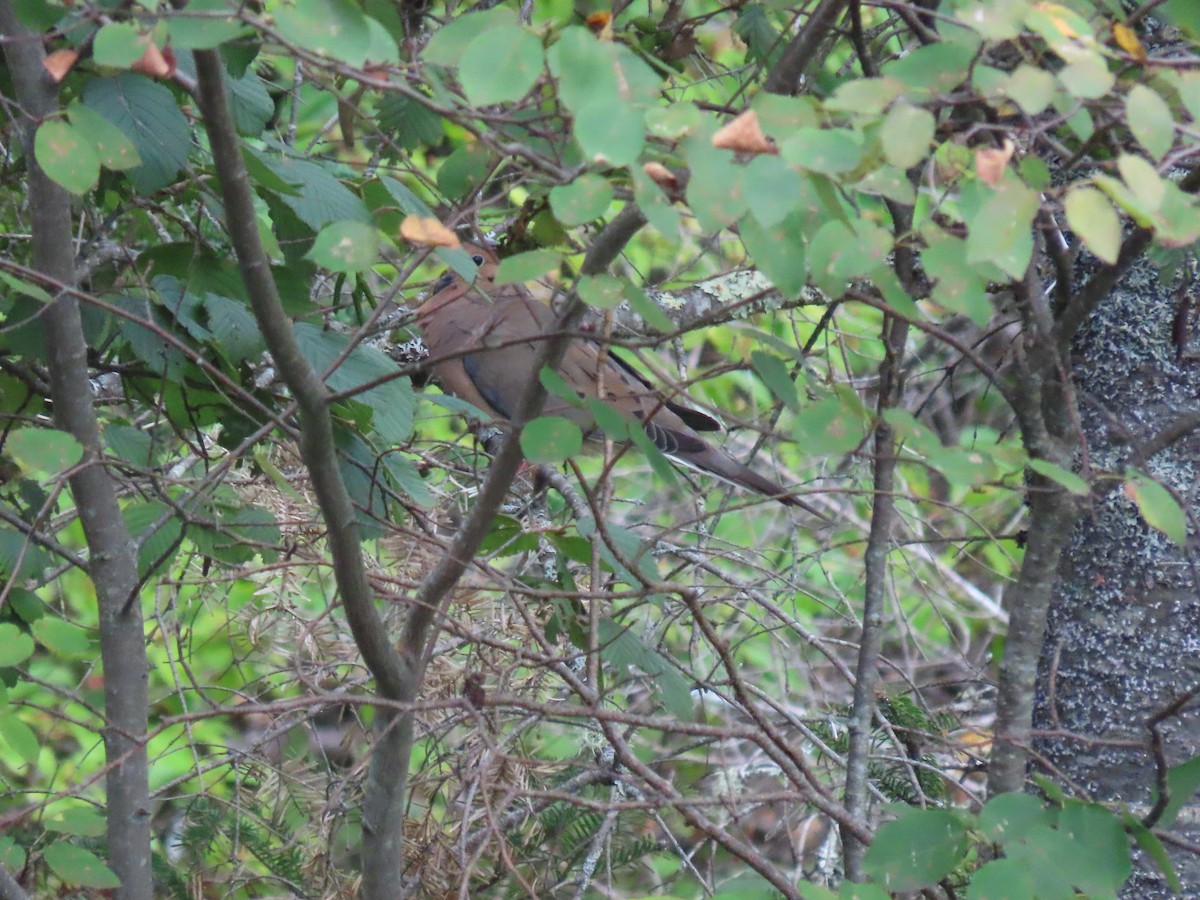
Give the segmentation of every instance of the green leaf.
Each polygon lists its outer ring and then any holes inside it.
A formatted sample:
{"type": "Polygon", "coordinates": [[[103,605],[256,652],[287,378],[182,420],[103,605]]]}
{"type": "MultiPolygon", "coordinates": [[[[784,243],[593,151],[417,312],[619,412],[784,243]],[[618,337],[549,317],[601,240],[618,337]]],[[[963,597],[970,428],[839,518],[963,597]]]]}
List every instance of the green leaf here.
{"type": "Polygon", "coordinates": [[[1081,99],[1098,99],[1108,94],[1115,84],[1115,76],[1111,73],[1103,56],[1095,52],[1089,52],[1073,60],[1057,72],[1057,76],[1060,82],[1074,97],[1081,99]]]}
{"type": "Polygon", "coordinates": [[[467,48],[475,38],[489,31],[510,27],[517,25],[517,15],[512,9],[500,6],[481,12],[471,12],[454,19],[436,30],[421,55],[424,62],[448,66],[458,65],[464,55],[467,48]]]}
{"type": "Polygon", "coordinates": [[[65,432],[52,429],[24,428],[12,431],[4,444],[4,450],[26,471],[54,478],[77,464],[83,457],[84,449],[73,436],[65,432]]]}
{"type": "Polygon", "coordinates": [[[628,279],[623,278],[625,297],[631,309],[644,320],[647,326],[661,333],[665,333],[674,330],[675,326],[673,322],[660,306],[653,301],[640,286],[628,279]]]}
{"type": "MultiPolygon", "coordinates": [[[[1163,828],[1171,827],[1179,813],[1190,801],[1200,787],[1200,755],[1170,768],[1167,773],[1168,802],[1156,826],[1163,828]]],[[[1157,803],[1158,795],[1156,787],[1154,798],[1157,803]]]]}
{"type": "Polygon", "coordinates": [[[150,193],[170,184],[186,160],[191,144],[191,129],[169,89],[139,74],[126,72],[112,78],[92,78],[84,86],[83,103],[113,125],[132,141],[142,164],[129,170],[128,174],[135,188],[143,193],[150,193]]]}
{"type": "Polygon", "coordinates": [[[934,116],[927,110],[901,102],[893,106],[884,120],[880,137],[886,159],[899,169],[906,170],[920,163],[927,158],[936,127],[934,116]]]}
{"type": "Polygon", "coordinates": [[[903,89],[903,85],[895,80],[883,78],[860,78],[841,84],[824,104],[825,109],[876,116],[882,113],[903,89]]]}
{"type": "Polygon", "coordinates": [[[1200,6],[1195,5],[1194,0],[1167,0],[1164,6],[1158,8],[1155,13],[1162,16],[1186,33],[1193,39],[1200,38],[1200,6]]]}
{"type": "Polygon", "coordinates": [[[372,225],[355,221],[343,221],[327,225],[321,230],[306,257],[332,272],[353,273],[369,269],[377,262],[380,243],[379,231],[372,225]]]}
{"type": "Polygon", "coordinates": [[[1129,876],[1132,870],[1128,840],[1117,816],[1100,805],[1069,801],[1062,811],[1059,820],[1059,830],[1071,839],[1076,849],[1069,861],[1072,885],[1090,896],[1114,896],[1129,876]]]}
{"type": "Polygon", "coordinates": [[[1138,473],[1128,473],[1126,483],[1126,493],[1136,504],[1142,516],[1147,523],[1165,534],[1173,541],[1181,546],[1186,546],[1187,532],[1187,519],[1181,507],[1169,491],[1160,483],[1138,473]]]}
{"type": "Polygon", "coordinates": [[[1139,83],[1130,90],[1125,106],[1127,122],[1135,138],[1147,151],[1151,159],[1160,160],[1170,149],[1174,141],[1175,124],[1169,106],[1159,93],[1139,83]]]}
{"type": "Polygon", "coordinates": [[[806,406],[795,418],[793,425],[793,434],[798,441],[802,442],[807,454],[811,456],[836,455],[850,451],[862,441],[864,436],[864,427],[860,416],[848,409],[844,400],[836,397],[830,397],[817,403],[806,406]]]}
{"type": "Polygon", "coordinates": [[[751,353],[751,364],[763,382],[777,399],[790,409],[798,410],[800,406],[795,383],[792,375],[784,361],[775,355],[756,350],[751,353]]]}
{"type": "Polygon", "coordinates": [[[581,107],[576,113],[573,125],[573,134],[588,159],[595,163],[617,167],[631,164],[637,159],[642,150],[645,140],[644,113],[626,101],[605,101],[598,99],[581,107]]]}
{"type": "Polygon", "coordinates": [[[795,169],[778,157],[766,154],[757,156],[744,166],[742,174],[742,190],[750,211],[761,225],[767,228],[777,225],[798,209],[807,198],[806,183],[795,169]]]}
{"type": "Polygon", "coordinates": [[[1037,797],[1019,792],[1011,792],[998,795],[990,799],[979,814],[979,829],[989,841],[1003,845],[1023,837],[1036,827],[1050,827],[1054,822],[1054,814],[1037,797]]]}
{"type": "MultiPolygon", "coordinates": [[[[355,394],[353,399],[371,408],[373,415],[372,422],[376,435],[388,445],[404,444],[411,435],[416,399],[408,378],[393,378],[364,392],[355,394]]],[[[377,348],[358,345],[325,380],[334,392],[349,392],[360,386],[396,374],[396,364],[377,348]]],[[[293,327],[301,351],[319,374],[323,374],[337,360],[344,356],[350,340],[349,336],[327,331],[313,324],[300,323],[293,327]]]]}
{"type": "Polygon", "coordinates": [[[582,276],[579,280],[577,288],[580,297],[590,306],[601,309],[611,309],[616,307],[624,297],[624,284],[619,278],[605,274],[593,276],[582,276]]]}
{"type": "Polygon", "coordinates": [[[658,650],[649,646],[629,629],[625,629],[610,619],[602,619],[599,623],[599,635],[602,646],[600,656],[615,667],[636,667],[650,677],[652,686],[669,712],[681,719],[690,719],[694,711],[694,702],[688,681],[667,660],[658,650]]]}
{"type": "Polygon", "coordinates": [[[965,42],[939,42],[919,48],[883,66],[881,75],[903,82],[909,89],[906,93],[920,97],[930,97],[951,92],[965,79],[978,49],[965,42]]]}
{"type": "Polygon", "coordinates": [[[45,616],[32,623],[31,630],[38,642],[59,656],[68,657],[83,657],[94,653],[94,648],[86,630],[75,624],[53,616],[45,616]]]}
{"type": "Polygon", "coordinates": [[[237,16],[238,4],[225,0],[189,0],[185,14],[171,17],[167,23],[167,32],[170,37],[172,46],[177,49],[212,49],[227,41],[233,40],[250,31],[250,26],[240,21],[237,16]]]}
{"type": "Polygon", "coordinates": [[[1121,246],[1121,231],[1120,220],[1103,193],[1094,188],[1077,186],[1072,187],[1068,193],[1064,204],[1068,223],[1096,257],[1111,265],[1116,263],[1121,246]]]}
{"type": "Polygon", "coordinates": [[[1029,265],[1033,252],[1032,225],[1038,209],[1038,194],[1014,179],[1006,179],[990,194],[976,213],[968,222],[969,230],[966,247],[968,263],[993,262],[1014,279],[1021,279],[1029,265]]]}
{"type": "Polygon", "coordinates": [[[981,867],[972,875],[970,884],[967,889],[967,900],[1029,900],[1034,897],[1040,896],[1034,878],[1034,873],[1025,864],[1009,859],[997,859],[989,862],[981,867]]]}
{"type": "Polygon", "coordinates": [[[785,297],[797,297],[807,284],[808,276],[806,247],[803,239],[804,221],[800,215],[793,215],[772,226],[764,226],[751,214],[742,219],[739,230],[743,242],[759,270],[769,279],[785,297]]]}
{"type": "Polygon", "coordinates": [[[23,870],[27,857],[24,849],[10,836],[0,837],[0,864],[11,872],[23,870]]]}
{"type": "Polygon", "coordinates": [[[1050,105],[1057,86],[1054,76],[1042,69],[1022,63],[1013,73],[1005,87],[1005,93],[1028,115],[1033,116],[1039,114],[1050,105]]]}
{"type": "Polygon", "coordinates": [[[130,22],[111,22],[102,26],[95,36],[93,46],[93,56],[96,64],[122,69],[127,69],[141,58],[152,41],[152,36],[147,33],[142,33],[136,25],[130,22]]]}
{"type": "Polygon", "coordinates": [[[96,151],[102,165],[111,170],[126,170],[141,165],[141,159],[133,142],[121,131],[93,110],[77,101],[72,101],[67,110],[72,125],[91,142],[96,151]]]}
{"type": "Polygon", "coordinates": [[[1079,496],[1086,496],[1090,494],[1090,488],[1086,481],[1076,474],[1048,461],[1041,459],[1031,459],[1028,464],[1031,469],[1065,488],[1070,492],[1079,496]]]}
{"type": "Polygon", "coordinates": [[[503,260],[498,268],[495,280],[497,284],[520,284],[545,277],[550,274],[557,272],[562,261],[562,255],[552,250],[535,250],[508,257],[503,260]]]}
{"type": "Polygon", "coordinates": [[[31,765],[36,764],[40,753],[40,743],[37,737],[30,727],[9,710],[0,715],[0,736],[11,749],[26,763],[31,765]]]}
{"type": "Polygon", "coordinates": [[[583,437],[580,428],[574,422],[559,416],[541,416],[528,423],[522,430],[520,437],[520,444],[524,455],[527,460],[534,463],[558,463],[580,452],[582,448],[583,437]]]}
{"type": "Polygon", "coordinates": [[[543,49],[540,41],[534,34],[516,25],[507,25],[485,31],[474,38],[464,52],[458,68],[458,78],[468,98],[473,105],[480,106],[515,101],[525,96],[537,81],[543,70],[543,49]]]}
{"type": "Polygon", "coordinates": [[[94,854],[87,850],[64,842],[55,842],[45,847],[43,852],[45,860],[54,874],[69,884],[100,889],[120,888],[120,882],[116,875],[94,854]]]}
{"type": "Polygon", "coordinates": [[[103,835],[106,830],[106,822],[103,816],[89,809],[81,808],[73,808],[65,810],[58,815],[45,821],[45,826],[48,831],[70,834],[83,837],[97,837],[103,835]]]}
{"type": "Polygon", "coordinates": [[[890,891],[916,890],[934,885],[959,865],[968,847],[968,834],[956,815],[946,810],[908,808],[901,810],[897,819],[880,827],[863,860],[863,867],[867,874],[890,891]]]}
{"type": "Polygon", "coordinates": [[[965,242],[949,235],[931,236],[927,237],[927,246],[921,252],[922,264],[930,278],[935,281],[932,300],[950,311],[967,315],[973,322],[981,327],[987,326],[992,314],[991,305],[987,297],[985,281],[974,268],[967,264],[965,242]]]}
{"type": "Polygon", "coordinates": [[[37,284],[25,281],[14,276],[7,272],[0,271],[0,281],[17,293],[23,296],[28,297],[41,303],[51,303],[54,298],[45,290],[37,284]]]}
{"type": "Polygon", "coordinates": [[[43,122],[36,131],[34,148],[37,161],[48,177],[73,194],[83,194],[95,186],[99,178],[100,160],[91,142],[83,131],[62,120],[53,119],[43,122]]]}
{"type": "Polygon", "coordinates": [[[258,137],[275,113],[274,104],[263,80],[255,71],[247,71],[241,78],[235,79],[229,76],[225,80],[226,90],[238,133],[245,136],[258,137]]]}
{"type": "Polygon", "coordinates": [[[23,662],[33,654],[35,647],[33,639],[16,625],[10,622],[0,623],[0,668],[15,666],[23,662]]]}
{"type": "Polygon", "coordinates": [[[863,140],[860,134],[850,129],[803,127],[795,131],[792,136],[780,145],[780,154],[785,161],[808,170],[828,175],[838,175],[854,170],[859,164],[862,156],[863,140]]]}
{"type": "Polygon", "coordinates": [[[552,188],[549,195],[551,208],[559,222],[568,227],[583,225],[595,220],[605,213],[612,202],[613,193],[608,181],[598,175],[584,174],[568,185],[562,185],[552,188]]]}
{"type": "Polygon", "coordinates": [[[276,28],[286,41],[311,52],[347,63],[352,66],[361,66],[366,60],[371,44],[371,35],[366,18],[353,0],[294,0],[293,4],[275,6],[274,11],[276,28]]]}
{"type": "Polygon", "coordinates": [[[1118,168],[1122,177],[1139,207],[1147,213],[1153,213],[1160,208],[1167,193],[1167,185],[1154,166],[1142,157],[1123,153],[1118,159],[1118,168]]]}
{"type": "Polygon", "coordinates": [[[492,151],[480,142],[470,142],[460,147],[448,156],[438,169],[437,178],[439,188],[451,197],[463,197],[475,191],[492,168],[492,151]]]}
{"type": "Polygon", "coordinates": [[[356,221],[369,224],[373,222],[370,213],[360,198],[350,190],[322,163],[293,156],[287,148],[280,144],[271,144],[268,150],[253,149],[249,152],[281,179],[297,188],[294,193],[279,193],[273,194],[295,214],[298,219],[314,231],[318,231],[328,223],[340,221],[356,221]]]}

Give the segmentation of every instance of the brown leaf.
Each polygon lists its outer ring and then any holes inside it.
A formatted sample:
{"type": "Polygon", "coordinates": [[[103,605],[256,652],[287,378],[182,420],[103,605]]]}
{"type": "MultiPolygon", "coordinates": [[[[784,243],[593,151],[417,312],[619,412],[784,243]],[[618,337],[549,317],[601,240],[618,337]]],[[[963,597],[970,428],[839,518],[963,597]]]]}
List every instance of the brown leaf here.
{"type": "Polygon", "coordinates": [[[129,67],[134,71],[155,78],[165,78],[171,76],[175,69],[173,52],[170,53],[171,60],[151,41],[142,56],[129,67]]]}
{"type": "Polygon", "coordinates": [[[977,148],[975,155],[975,170],[978,177],[987,184],[994,187],[1001,179],[1007,165],[1015,150],[1015,144],[1009,139],[1005,139],[1003,148],[977,148]]]}
{"type": "Polygon", "coordinates": [[[665,166],[660,163],[651,161],[643,165],[643,170],[645,174],[665,191],[671,192],[677,189],[679,185],[676,176],[665,166]]]}
{"type": "Polygon", "coordinates": [[[426,245],[456,248],[461,246],[461,241],[455,233],[435,218],[422,216],[408,215],[402,222],[400,228],[401,236],[410,243],[426,245]]]}
{"type": "Polygon", "coordinates": [[[52,52],[43,59],[43,66],[56,85],[62,82],[79,57],[79,53],[73,49],[61,49],[52,52]]]}
{"type": "Polygon", "coordinates": [[[778,149],[763,131],[753,110],[748,110],[733,119],[717,131],[712,138],[712,146],[721,149],[727,149],[746,154],[778,154],[778,149]]]}

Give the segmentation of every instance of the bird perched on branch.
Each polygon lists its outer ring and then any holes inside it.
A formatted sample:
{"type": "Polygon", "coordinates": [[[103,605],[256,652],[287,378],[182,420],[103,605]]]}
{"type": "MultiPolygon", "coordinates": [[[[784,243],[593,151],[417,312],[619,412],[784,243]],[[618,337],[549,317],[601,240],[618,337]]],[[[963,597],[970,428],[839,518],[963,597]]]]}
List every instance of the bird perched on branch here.
{"type": "MultiPolygon", "coordinates": [[[[557,316],[521,285],[495,285],[498,260],[489,250],[473,245],[464,245],[479,269],[471,285],[455,272],[444,275],[429,298],[416,311],[429,356],[429,366],[444,390],[503,422],[509,419],[531,378],[539,376],[534,370],[539,341],[555,326],[557,316]]],[[[721,430],[720,424],[705,413],[675,402],[643,378],[630,364],[592,340],[580,338],[571,342],[557,372],[584,404],[576,405],[552,394],[547,398],[542,414],[560,416],[574,422],[587,437],[599,437],[600,430],[587,403],[589,398],[601,400],[640,425],[656,447],[673,460],[789,505],[811,509],[783,488],[704,440],[699,433],[721,430]]]]}

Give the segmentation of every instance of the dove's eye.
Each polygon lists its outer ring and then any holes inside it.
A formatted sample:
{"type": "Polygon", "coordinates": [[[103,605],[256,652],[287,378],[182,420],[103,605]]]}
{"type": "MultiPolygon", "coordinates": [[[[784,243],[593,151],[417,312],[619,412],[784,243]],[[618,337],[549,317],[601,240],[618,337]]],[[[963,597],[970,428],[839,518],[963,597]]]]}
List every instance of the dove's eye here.
{"type": "Polygon", "coordinates": [[[476,254],[471,257],[473,262],[478,266],[482,266],[486,260],[480,254],[476,254]]]}

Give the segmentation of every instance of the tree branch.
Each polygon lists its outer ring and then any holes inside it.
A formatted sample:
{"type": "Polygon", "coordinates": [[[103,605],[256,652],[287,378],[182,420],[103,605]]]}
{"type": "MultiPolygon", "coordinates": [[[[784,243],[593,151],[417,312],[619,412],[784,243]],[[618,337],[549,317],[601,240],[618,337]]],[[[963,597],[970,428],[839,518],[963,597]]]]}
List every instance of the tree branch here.
{"type": "MultiPolygon", "coordinates": [[[[70,292],[60,292],[43,316],[55,425],[71,434],[84,448],[84,457],[68,481],[89,549],[89,572],[97,594],[101,655],[104,668],[105,724],[104,735],[106,758],[114,764],[106,779],[108,863],[122,883],[116,895],[123,900],[152,900],[153,880],[150,864],[150,809],[147,754],[142,739],[147,730],[148,676],[142,608],[138,600],[138,573],[134,546],[118,505],[116,484],[101,461],[102,449],[87,365],[87,350],[78,301],[70,292]]],[[[17,99],[26,118],[22,121],[27,164],[34,268],[66,286],[76,284],[70,196],[38,166],[34,149],[35,125],[58,110],[57,90],[43,66],[45,53],[41,35],[23,26],[8,0],[0,0],[0,32],[6,36],[3,47],[17,99]]]]}

